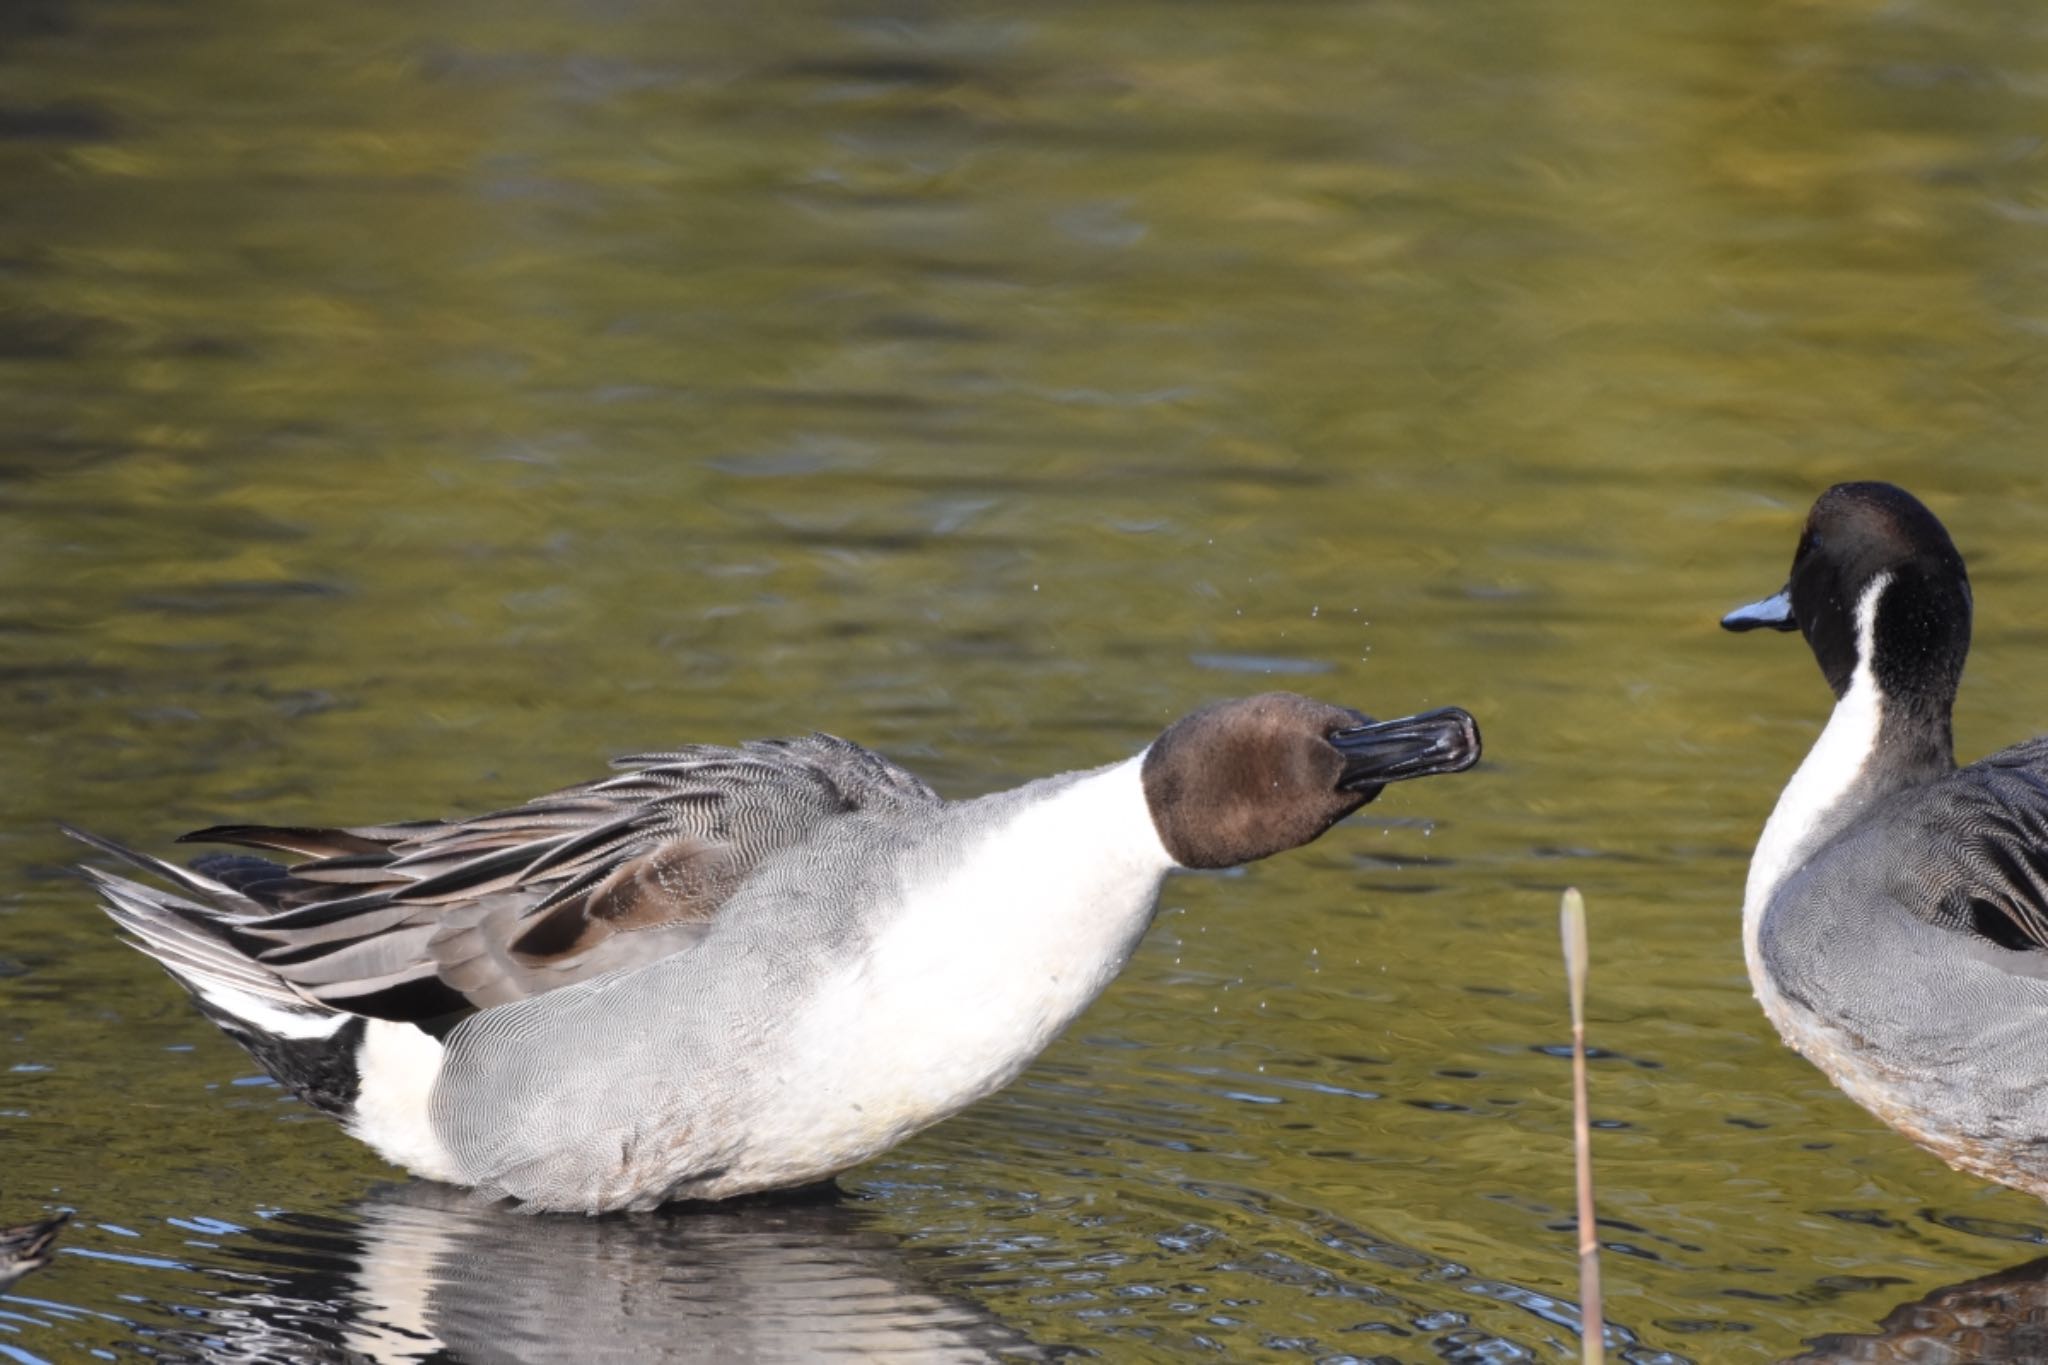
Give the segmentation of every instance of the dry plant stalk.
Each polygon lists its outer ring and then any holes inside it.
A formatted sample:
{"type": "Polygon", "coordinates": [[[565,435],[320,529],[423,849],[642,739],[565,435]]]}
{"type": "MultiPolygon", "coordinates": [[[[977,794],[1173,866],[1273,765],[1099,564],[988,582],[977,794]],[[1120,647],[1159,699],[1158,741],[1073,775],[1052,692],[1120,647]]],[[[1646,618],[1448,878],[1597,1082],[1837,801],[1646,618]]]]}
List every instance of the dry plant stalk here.
{"type": "Polygon", "coordinates": [[[1582,1323],[1582,1358],[1586,1365],[1597,1365],[1604,1360],[1604,1325],[1597,1230],[1592,1181],[1589,1107],[1585,1044],[1584,1001],[1589,964],[1589,951],[1584,902],[1577,888],[1568,888],[1562,897],[1561,922],[1571,1015],[1574,1119],[1582,1323]]]}

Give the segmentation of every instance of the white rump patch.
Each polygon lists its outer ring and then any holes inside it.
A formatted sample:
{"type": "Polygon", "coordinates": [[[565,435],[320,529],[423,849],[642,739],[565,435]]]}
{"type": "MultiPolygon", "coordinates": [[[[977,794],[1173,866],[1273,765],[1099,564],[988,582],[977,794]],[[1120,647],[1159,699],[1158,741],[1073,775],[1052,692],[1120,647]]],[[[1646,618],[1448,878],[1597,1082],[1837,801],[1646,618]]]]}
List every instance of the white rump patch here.
{"type": "Polygon", "coordinates": [[[467,1183],[430,1123],[430,1100],[446,1052],[441,1041],[412,1024],[370,1019],[356,1061],[360,1087],[347,1128],[386,1159],[423,1177],[453,1183],[467,1183]]]}

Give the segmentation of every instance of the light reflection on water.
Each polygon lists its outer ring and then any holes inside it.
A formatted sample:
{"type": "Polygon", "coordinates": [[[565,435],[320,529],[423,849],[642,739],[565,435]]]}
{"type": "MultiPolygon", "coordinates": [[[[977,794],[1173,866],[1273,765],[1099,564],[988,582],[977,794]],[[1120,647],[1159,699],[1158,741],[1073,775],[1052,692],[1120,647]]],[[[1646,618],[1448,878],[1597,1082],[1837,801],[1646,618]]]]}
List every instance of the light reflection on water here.
{"type": "Polygon", "coordinates": [[[1891,477],[1926,495],[1971,559],[1980,618],[1957,726],[1967,754],[2035,731],[2048,566],[2041,121],[2048,34],[2024,7],[1842,4],[1630,12],[1584,0],[1509,12],[1411,3],[894,8],[546,3],[166,7],[143,0],[31,0],[0,10],[0,433],[0,1219],[77,1207],[66,1254],[0,1305],[0,1353],[220,1356],[412,1349],[483,1359],[478,1311],[532,1334],[521,1285],[592,1341],[678,1317],[729,1350],[809,1351],[833,1322],[937,1351],[1483,1360],[1572,1356],[1573,1253],[1554,910],[1564,884],[1584,886],[1594,913],[1594,1075],[1611,1305],[1637,1359],[1776,1360],[2033,1255],[2038,1207],[1949,1174],[1872,1124],[1769,1036],[1742,979],[1733,924],[1748,846],[1826,703],[1804,655],[1719,635],[1718,614],[1777,586],[1806,501],[1834,478],[1891,477]],[[1488,761],[1462,780],[1394,792],[1309,850],[1228,876],[1177,878],[1126,977],[1018,1086],[848,1177],[847,1205],[718,1220],[527,1221],[376,1189],[391,1172],[267,1084],[90,910],[57,818],[164,851],[174,832],[229,818],[350,821],[487,809],[597,772],[605,754],[822,727],[873,744],[958,795],[1124,755],[1201,701],[1279,684],[1385,714],[1462,703],[1486,726],[1488,761]],[[818,1270],[800,1313],[704,1317],[782,1257],[818,1270]],[[408,1306],[371,1270],[395,1253],[425,1264],[408,1306]]]}

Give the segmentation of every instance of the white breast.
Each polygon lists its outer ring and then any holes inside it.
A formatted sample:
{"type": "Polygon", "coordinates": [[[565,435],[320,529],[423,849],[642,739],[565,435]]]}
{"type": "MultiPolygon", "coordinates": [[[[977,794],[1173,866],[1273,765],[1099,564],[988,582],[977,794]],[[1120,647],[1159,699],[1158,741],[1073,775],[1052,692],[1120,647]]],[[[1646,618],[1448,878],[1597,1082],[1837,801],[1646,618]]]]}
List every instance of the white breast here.
{"type": "Polygon", "coordinates": [[[1823,732],[1782,793],[1755,849],[1747,882],[1743,914],[1743,941],[1747,967],[1756,995],[1781,1032],[1788,1030],[1783,999],[1769,980],[1760,953],[1760,931],[1766,910],[1779,888],[1815,851],[1821,829],[1832,809],[1850,789],[1878,746],[1884,704],[1872,665],[1877,606],[1891,575],[1883,574],[1872,580],[1857,603],[1856,615],[1858,662],[1849,687],[1837,704],[1823,732]]]}
{"type": "Polygon", "coordinates": [[[1157,837],[1140,780],[1139,757],[1082,779],[1026,807],[924,885],[915,885],[867,954],[835,976],[794,1022],[781,1083],[748,1146],[752,1160],[786,1144],[792,1156],[815,1162],[829,1151],[834,1168],[862,1159],[1007,1083],[1098,995],[1124,964],[1150,920],[1160,881],[1173,864],[1157,837]]]}

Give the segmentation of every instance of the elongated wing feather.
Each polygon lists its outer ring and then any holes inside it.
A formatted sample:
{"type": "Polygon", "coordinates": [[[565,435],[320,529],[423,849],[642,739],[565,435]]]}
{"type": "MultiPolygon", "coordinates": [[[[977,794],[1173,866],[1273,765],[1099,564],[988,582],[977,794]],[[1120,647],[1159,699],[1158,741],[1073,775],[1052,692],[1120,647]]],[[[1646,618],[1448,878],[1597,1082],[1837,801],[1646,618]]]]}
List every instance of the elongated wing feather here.
{"type": "Polygon", "coordinates": [[[812,834],[821,822],[855,811],[935,806],[937,796],[915,776],[848,740],[816,734],[731,747],[698,746],[616,760],[620,773],[470,819],[335,829],[231,825],[199,830],[183,839],[284,852],[303,859],[287,866],[242,854],[207,854],[187,871],[86,835],[79,836],[173,883],[184,895],[174,923],[155,927],[124,919],[147,952],[181,954],[238,952],[250,971],[308,1002],[357,1014],[421,1022],[525,998],[563,984],[683,951],[702,935],[735,890],[765,859],[812,834]]]}

